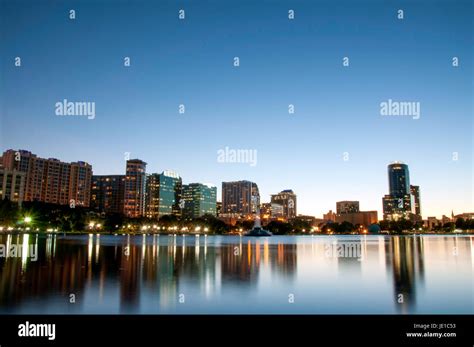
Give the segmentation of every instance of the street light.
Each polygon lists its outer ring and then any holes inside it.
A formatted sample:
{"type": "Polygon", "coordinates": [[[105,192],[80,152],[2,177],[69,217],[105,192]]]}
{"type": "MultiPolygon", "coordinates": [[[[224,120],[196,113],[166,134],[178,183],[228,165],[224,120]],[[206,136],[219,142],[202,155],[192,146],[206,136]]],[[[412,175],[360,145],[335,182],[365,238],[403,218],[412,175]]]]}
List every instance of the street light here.
{"type": "Polygon", "coordinates": [[[33,219],[29,216],[27,216],[24,218],[24,222],[26,223],[30,223],[32,220],[33,219]]]}

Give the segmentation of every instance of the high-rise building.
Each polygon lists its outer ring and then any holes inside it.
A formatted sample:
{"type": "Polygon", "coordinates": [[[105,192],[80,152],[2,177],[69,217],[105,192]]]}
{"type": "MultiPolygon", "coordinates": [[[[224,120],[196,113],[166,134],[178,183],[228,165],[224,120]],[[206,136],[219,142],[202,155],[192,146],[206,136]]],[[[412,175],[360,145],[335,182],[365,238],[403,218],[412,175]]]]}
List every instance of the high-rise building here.
{"type": "Polygon", "coordinates": [[[389,194],[393,197],[400,198],[410,194],[410,181],[408,165],[398,162],[396,162],[388,165],[389,194]]]}
{"type": "Polygon", "coordinates": [[[355,213],[359,212],[359,201],[338,201],[340,202],[336,202],[336,211],[338,215],[342,214],[351,213],[355,213]]]}
{"type": "Polygon", "coordinates": [[[183,216],[186,218],[197,218],[202,216],[208,214],[215,216],[217,215],[216,206],[216,201],[217,189],[215,186],[197,183],[191,183],[183,186],[183,195],[182,195],[185,205],[184,204],[183,216]]]}
{"type": "Polygon", "coordinates": [[[271,195],[271,202],[283,206],[283,217],[288,220],[297,217],[297,197],[295,193],[291,190],[284,190],[277,194],[271,195]]]}
{"type": "Polygon", "coordinates": [[[25,183],[26,173],[15,170],[7,170],[0,167],[0,199],[7,199],[13,202],[15,202],[21,205],[23,201],[24,197],[25,183]]]}
{"type": "Polygon", "coordinates": [[[124,214],[128,217],[132,217],[132,218],[144,216],[145,212],[145,195],[146,173],[146,167],[147,163],[138,159],[134,159],[130,160],[127,160],[126,167],[126,171],[124,189],[124,214]]]}
{"type": "Polygon", "coordinates": [[[420,195],[420,191],[419,186],[411,185],[410,186],[410,192],[414,199],[414,206],[415,214],[421,218],[421,212],[420,195]]]}
{"type": "Polygon", "coordinates": [[[383,197],[383,212],[385,220],[393,220],[406,219],[415,220],[415,197],[411,194],[410,187],[410,181],[408,165],[398,162],[388,165],[389,194],[383,197]]]}
{"type": "Polygon", "coordinates": [[[92,174],[91,166],[84,162],[76,162],[70,164],[70,175],[69,196],[70,204],[75,203],[77,207],[77,205],[81,205],[89,207],[90,199],[91,188],[92,174]]]}
{"type": "Polygon", "coordinates": [[[92,175],[92,166],[82,161],[70,163],[62,162],[53,158],[46,159],[40,158],[28,151],[22,150],[15,151],[10,149],[4,152],[2,156],[2,164],[5,169],[10,171],[15,170],[25,173],[24,197],[24,201],[36,201],[64,205],[89,207],[92,175]]]}
{"type": "Polygon", "coordinates": [[[243,180],[244,181],[222,182],[222,215],[228,217],[233,216],[252,217],[256,213],[260,203],[260,197],[257,184],[252,182],[243,180]]]}
{"type": "Polygon", "coordinates": [[[180,207],[180,203],[182,196],[182,179],[178,174],[172,171],[165,171],[160,174],[155,173],[148,175],[146,189],[146,216],[149,218],[160,218],[166,215],[175,215],[180,216],[182,208],[180,207]]]}
{"type": "Polygon", "coordinates": [[[114,213],[123,213],[124,205],[123,207],[125,187],[125,175],[94,175],[92,177],[91,200],[90,207],[99,212],[114,213]]]}

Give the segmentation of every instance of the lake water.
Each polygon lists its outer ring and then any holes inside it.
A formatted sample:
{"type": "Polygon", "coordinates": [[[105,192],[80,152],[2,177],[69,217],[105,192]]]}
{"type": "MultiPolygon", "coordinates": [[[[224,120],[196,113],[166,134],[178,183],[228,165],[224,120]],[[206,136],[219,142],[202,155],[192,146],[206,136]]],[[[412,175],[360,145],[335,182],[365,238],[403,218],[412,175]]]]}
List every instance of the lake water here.
{"type": "Polygon", "coordinates": [[[352,314],[474,314],[474,236],[447,236],[275,236],[268,238],[252,238],[236,236],[197,236],[140,235],[136,236],[116,235],[15,235],[1,234],[0,239],[4,257],[0,257],[0,313],[42,314],[57,313],[73,314],[126,313],[154,314],[169,313],[191,313],[352,314]],[[37,249],[36,260],[30,251],[37,249]]]}

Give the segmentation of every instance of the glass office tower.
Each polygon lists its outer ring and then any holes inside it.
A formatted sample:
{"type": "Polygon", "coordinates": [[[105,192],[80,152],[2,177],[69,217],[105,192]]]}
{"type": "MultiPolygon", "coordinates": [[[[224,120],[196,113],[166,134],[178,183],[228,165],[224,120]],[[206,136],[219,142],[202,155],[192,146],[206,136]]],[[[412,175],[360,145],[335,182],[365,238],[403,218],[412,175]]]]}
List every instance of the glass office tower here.
{"type": "Polygon", "coordinates": [[[181,209],[179,205],[181,199],[182,189],[182,179],[177,173],[170,171],[165,171],[160,174],[155,173],[148,175],[146,189],[146,216],[149,218],[160,218],[166,215],[174,215],[181,216],[181,209]]]}
{"type": "Polygon", "coordinates": [[[395,162],[395,163],[388,165],[389,192],[392,197],[402,198],[406,195],[410,194],[410,181],[409,174],[408,165],[399,162],[395,162]]]}
{"type": "Polygon", "coordinates": [[[183,212],[183,216],[186,218],[197,218],[202,216],[208,214],[215,216],[217,215],[216,206],[216,201],[217,189],[215,186],[197,183],[191,183],[183,186],[183,198],[185,205],[183,212]]]}

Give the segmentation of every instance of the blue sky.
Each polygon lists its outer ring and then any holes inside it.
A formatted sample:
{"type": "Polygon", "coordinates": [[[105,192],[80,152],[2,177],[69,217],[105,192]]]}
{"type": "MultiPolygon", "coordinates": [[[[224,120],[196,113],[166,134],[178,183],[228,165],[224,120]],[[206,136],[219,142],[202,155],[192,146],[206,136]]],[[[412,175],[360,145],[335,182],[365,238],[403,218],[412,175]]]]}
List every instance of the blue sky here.
{"type": "Polygon", "coordinates": [[[420,185],[423,217],[473,210],[473,21],[472,1],[192,1],[2,1],[1,6],[0,148],[28,149],[40,156],[70,161],[84,160],[92,164],[95,174],[116,174],[125,172],[124,152],[148,162],[147,172],[177,171],[185,182],[209,182],[217,185],[219,197],[221,181],[247,179],[258,182],[263,201],[269,201],[270,194],[291,188],[298,194],[298,212],[320,216],[341,200],[360,200],[362,210],[378,210],[381,218],[381,197],[388,193],[387,164],[398,159],[409,165],[412,184],[420,185]],[[55,103],[63,100],[96,102],[96,118],[55,116],[55,103]],[[421,118],[380,116],[380,103],[389,100],[421,102],[421,118]],[[227,147],[237,149],[256,149],[258,154],[256,165],[217,162],[217,150],[227,147]],[[178,9],[186,10],[186,20],[178,20],[178,9]],[[287,20],[288,9],[295,9],[295,20],[287,20]],[[453,56],[459,57],[460,67],[454,68],[451,64],[453,56]],[[69,20],[69,9],[76,9],[76,20],[69,20]],[[397,9],[404,9],[404,20],[397,20],[397,9]],[[123,67],[123,58],[131,57],[131,67],[123,67]],[[178,114],[178,104],[186,105],[186,114],[178,114]],[[349,56],[351,66],[343,68],[342,59],[349,56]],[[17,55],[22,59],[22,67],[13,66],[17,55]],[[295,104],[295,114],[288,114],[288,104],[295,104]],[[240,57],[240,67],[234,67],[232,59],[240,57]],[[458,152],[459,160],[452,161],[453,152],[458,152]],[[349,161],[343,161],[344,152],[349,152],[349,161]]]}

